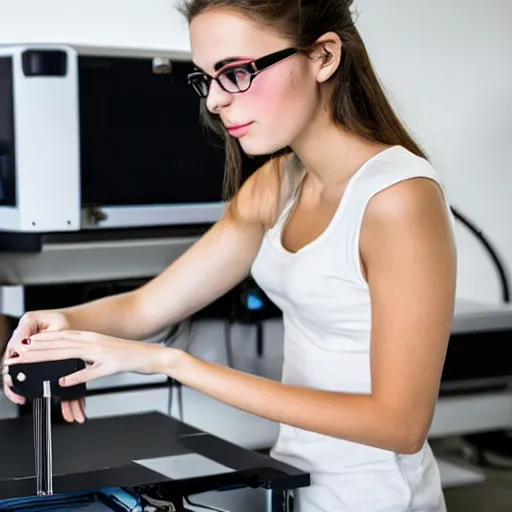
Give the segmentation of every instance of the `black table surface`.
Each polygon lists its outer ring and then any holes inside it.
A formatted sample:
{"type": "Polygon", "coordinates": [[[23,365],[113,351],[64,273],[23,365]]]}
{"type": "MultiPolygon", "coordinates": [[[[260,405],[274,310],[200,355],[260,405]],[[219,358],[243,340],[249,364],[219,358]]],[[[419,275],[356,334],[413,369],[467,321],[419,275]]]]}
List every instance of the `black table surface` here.
{"type": "MultiPolygon", "coordinates": [[[[83,424],[54,424],[53,429],[53,485],[55,494],[111,487],[135,487],[159,484],[166,486],[169,492],[180,494],[191,494],[240,485],[278,489],[293,489],[309,485],[309,475],[264,455],[248,450],[190,426],[173,418],[157,412],[92,419],[83,424]],[[194,453],[199,454],[234,471],[218,474],[173,480],[134,461],[194,453]]],[[[0,420],[0,442],[2,447],[0,459],[0,499],[28,496],[36,494],[32,417],[0,420]]]]}

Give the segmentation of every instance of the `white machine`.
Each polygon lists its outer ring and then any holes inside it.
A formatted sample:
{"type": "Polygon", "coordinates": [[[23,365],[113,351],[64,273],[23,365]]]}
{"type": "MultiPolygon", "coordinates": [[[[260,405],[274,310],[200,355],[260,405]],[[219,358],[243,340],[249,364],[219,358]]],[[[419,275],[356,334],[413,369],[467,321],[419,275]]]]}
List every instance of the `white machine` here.
{"type": "Polygon", "coordinates": [[[216,221],[220,212],[224,159],[221,145],[208,142],[199,120],[199,101],[187,82],[187,75],[193,68],[192,62],[183,54],[33,44],[0,47],[0,230],[41,233],[78,231],[88,228],[105,229],[147,226],[197,224],[216,221]]]}

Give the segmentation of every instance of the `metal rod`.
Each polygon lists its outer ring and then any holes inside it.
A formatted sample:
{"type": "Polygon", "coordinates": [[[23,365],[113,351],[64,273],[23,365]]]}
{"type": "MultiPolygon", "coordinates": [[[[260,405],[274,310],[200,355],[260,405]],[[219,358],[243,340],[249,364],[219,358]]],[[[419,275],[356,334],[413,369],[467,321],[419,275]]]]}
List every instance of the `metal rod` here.
{"type": "Polygon", "coordinates": [[[42,398],[35,398],[33,404],[33,428],[34,442],[35,464],[36,485],[37,489],[37,494],[39,494],[42,488],[41,479],[41,462],[40,443],[41,431],[40,418],[42,402],[42,398]]]}
{"type": "Polygon", "coordinates": [[[43,397],[34,400],[33,420],[34,422],[34,441],[35,463],[37,495],[53,495],[52,443],[51,406],[51,387],[49,381],[43,381],[43,397]]]}
{"type": "Polygon", "coordinates": [[[51,414],[52,404],[51,387],[49,381],[44,381],[43,386],[43,392],[45,404],[46,444],[46,466],[45,470],[46,476],[46,490],[47,494],[53,494],[53,488],[52,443],[52,429],[51,414]]]}

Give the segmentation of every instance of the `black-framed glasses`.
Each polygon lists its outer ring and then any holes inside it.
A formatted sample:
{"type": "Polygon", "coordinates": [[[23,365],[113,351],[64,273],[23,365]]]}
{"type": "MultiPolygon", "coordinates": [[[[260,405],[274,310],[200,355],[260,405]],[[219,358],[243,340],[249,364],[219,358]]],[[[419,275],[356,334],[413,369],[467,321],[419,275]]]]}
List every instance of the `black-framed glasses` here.
{"type": "Polygon", "coordinates": [[[227,64],[219,70],[217,75],[213,77],[201,71],[196,71],[188,75],[188,83],[191,85],[201,98],[206,98],[209,92],[212,80],[215,80],[223,90],[229,93],[239,93],[247,91],[250,87],[255,77],[264,70],[290,57],[299,51],[294,48],[288,48],[273,53],[249,62],[227,64]]]}

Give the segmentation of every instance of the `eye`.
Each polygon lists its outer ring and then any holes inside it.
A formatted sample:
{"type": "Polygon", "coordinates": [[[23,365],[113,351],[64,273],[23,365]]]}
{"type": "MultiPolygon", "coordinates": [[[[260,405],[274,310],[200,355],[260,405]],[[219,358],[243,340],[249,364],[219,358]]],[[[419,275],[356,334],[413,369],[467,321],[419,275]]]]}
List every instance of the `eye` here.
{"type": "Polygon", "coordinates": [[[244,67],[233,67],[225,70],[219,75],[219,79],[222,80],[223,85],[229,88],[237,88],[238,90],[242,90],[247,87],[250,82],[250,72],[244,67]]]}

